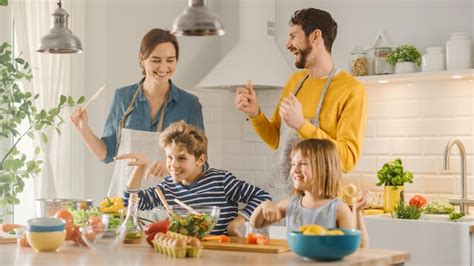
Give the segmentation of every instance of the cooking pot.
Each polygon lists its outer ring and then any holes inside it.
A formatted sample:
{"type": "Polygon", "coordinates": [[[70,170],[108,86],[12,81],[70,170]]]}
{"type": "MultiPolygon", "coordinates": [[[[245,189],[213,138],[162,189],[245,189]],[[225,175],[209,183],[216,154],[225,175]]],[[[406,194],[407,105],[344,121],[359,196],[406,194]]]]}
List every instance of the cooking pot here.
{"type": "Polygon", "coordinates": [[[56,212],[62,209],[72,209],[76,210],[80,209],[85,210],[89,209],[93,207],[93,199],[35,199],[35,209],[37,217],[50,217],[54,216],[56,212]]]}

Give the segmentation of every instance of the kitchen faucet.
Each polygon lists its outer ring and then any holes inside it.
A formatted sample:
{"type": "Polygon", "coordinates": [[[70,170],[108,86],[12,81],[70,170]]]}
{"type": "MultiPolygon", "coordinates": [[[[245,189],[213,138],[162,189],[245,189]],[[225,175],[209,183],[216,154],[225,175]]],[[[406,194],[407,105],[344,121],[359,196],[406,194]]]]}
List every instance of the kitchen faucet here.
{"type": "Polygon", "coordinates": [[[466,159],[466,153],[465,148],[462,142],[458,139],[451,139],[448,143],[445,149],[444,154],[444,169],[447,170],[449,169],[449,160],[452,146],[456,144],[459,150],[461,158],[461,198],[453,198],[449,199],[449,203],[460,206],[460,212],[468,215],[468,206],[474,206],[474,200],[467,199],[467,182],[466,159]]]}

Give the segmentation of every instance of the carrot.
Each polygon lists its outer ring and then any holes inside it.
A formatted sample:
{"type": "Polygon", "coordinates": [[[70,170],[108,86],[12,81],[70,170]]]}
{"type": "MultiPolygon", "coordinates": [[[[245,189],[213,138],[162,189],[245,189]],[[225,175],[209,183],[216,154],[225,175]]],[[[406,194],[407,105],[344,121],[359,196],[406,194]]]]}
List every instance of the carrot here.
{"type": "Polygon", "coordinates": [[[208,235],[210,236],[206,236],[202,238],[202,241],[209,241],[216,240],[220,240],[220,236],[218,235],[208,235]]]}
{"type": "Polygon", "coordinates": [[[231,242],[231,240],[228,236],[224,235],[220,235],[219,242],[223,243],[224,242],[231,242]]]}

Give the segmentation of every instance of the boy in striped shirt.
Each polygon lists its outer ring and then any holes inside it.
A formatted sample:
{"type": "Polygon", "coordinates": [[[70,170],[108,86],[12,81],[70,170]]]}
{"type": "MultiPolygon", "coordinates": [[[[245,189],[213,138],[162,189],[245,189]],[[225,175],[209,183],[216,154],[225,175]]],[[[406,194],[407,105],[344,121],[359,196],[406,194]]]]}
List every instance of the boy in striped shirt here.
{"type": "MultiPolygon", "coordinates": [[[[161,133],[160,140],[160,145],[166,152],[166,166],[171,176],[167,176],[155,186],[162,191],[168,203],[172,206],[176,206],[173,199],[178,199],[191,206],[196,208],[208,206],[220,206],[220,215],[218,221],[211,234],[216,235],[226,234],[232,236],[242,236],[238,229],[245,221],[249,219],[253,211],[263,202],[271,199],[269,194],[257,187],[238,179],[229,171],[210,168],[206,170],[205,164],[207,159],[207,138],[202,130],[182,121],[172,124],[161,133]],[[239,212],[238,206],[239,202],[248,204],[239,212]]],[[[140,184],[148,159],[143,154],[135,153],[129,153],[115,157],[118,159],[129,159],[129,166],[136,166],[123,194],[124,203],[128,203],[128,199],[131,192],[138,192],[140,210],[150,210],[162,204],[155,191],[155,187],[139,190],[140,184]]]]}

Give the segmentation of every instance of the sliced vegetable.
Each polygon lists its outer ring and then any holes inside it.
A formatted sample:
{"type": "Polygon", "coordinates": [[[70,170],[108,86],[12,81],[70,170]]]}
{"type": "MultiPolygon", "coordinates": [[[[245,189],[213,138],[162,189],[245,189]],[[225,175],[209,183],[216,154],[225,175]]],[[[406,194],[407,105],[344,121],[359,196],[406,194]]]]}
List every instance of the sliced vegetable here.
{"type": "Polygon", "coordinates": [[[256,237],[256,243],[259,245],[268,245],[270,241],[269,237],[265,235],[261,234],[257,234],[256,237]]]}
{"type": "Polygon", "coordinates": [[[434,202],[436,201],[428,203],[423,209],[423,212],[426,214],[449,214],[453,212],[455,207],[448,203],[446,203],[434,202]]]}
{"type": "Polygon", "coordinates": [[[231,240],[228,236],[224,235],[220,235],[219,238],[219,242],[223,243],[226,242],[231,242],[231,240]]]}
{"type": "Polygon", "coordinates": [[[252,233],[248,233],[246,237],[246,243],[249,244],[257,244],[257,240],[256,236],[252,233]]]}

